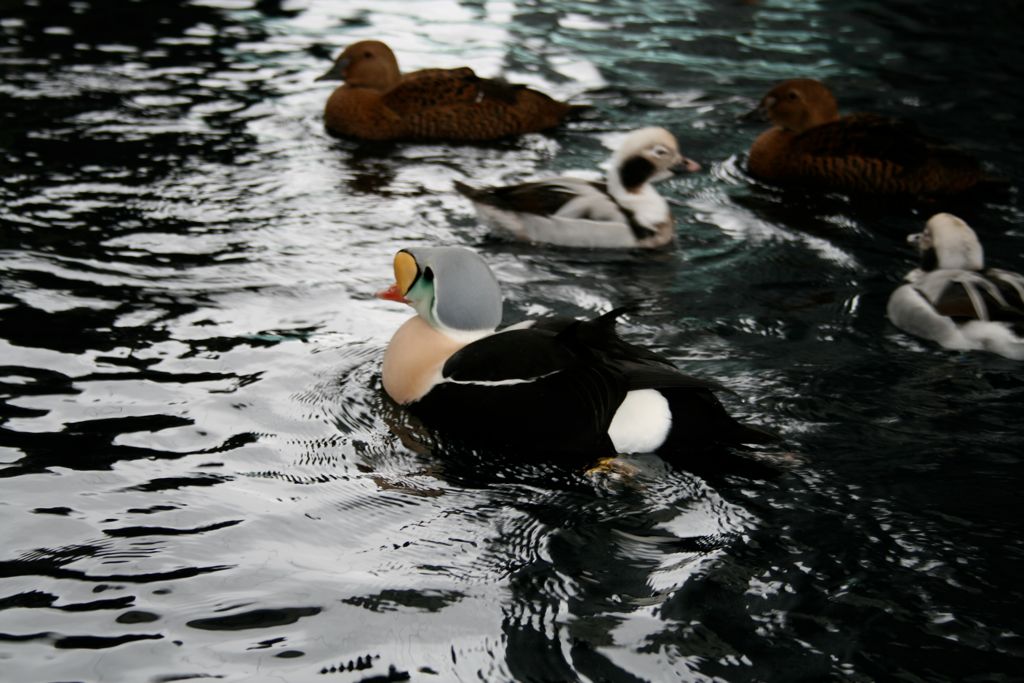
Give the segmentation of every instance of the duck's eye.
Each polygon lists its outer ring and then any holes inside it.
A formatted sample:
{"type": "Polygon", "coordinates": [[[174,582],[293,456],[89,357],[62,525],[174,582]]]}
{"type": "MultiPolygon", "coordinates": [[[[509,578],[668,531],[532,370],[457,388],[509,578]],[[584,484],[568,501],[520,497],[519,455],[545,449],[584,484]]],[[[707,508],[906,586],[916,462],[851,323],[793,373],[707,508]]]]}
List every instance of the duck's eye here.
{"type": "Polygon", "coordinates": [[[790,91],[787,96],[789,100],[797,100],[799,96],[797,92],[795,91],[790,91]]]}
{"type": "Polygon", "coordinates": [[[662,146],[658,146],[653,149],[653,154],[658,157],[665,157],[668,153],[668,149],[662,146]]]}
{"type": "Polygon", "coordinates": [[[373,54],[371,52],[367,51],[368,52],[364,52],[364,57],[367,58],[372,58],[373,56],[373,54]]]}

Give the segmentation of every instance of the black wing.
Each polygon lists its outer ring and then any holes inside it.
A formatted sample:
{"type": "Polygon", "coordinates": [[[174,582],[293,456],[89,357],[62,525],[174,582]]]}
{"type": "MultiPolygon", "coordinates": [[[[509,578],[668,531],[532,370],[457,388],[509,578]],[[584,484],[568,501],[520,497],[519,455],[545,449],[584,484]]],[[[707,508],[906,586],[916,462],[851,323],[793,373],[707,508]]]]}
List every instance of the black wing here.
{"type": "Polygon", "coordinates": [[[571,367],[576,358],[550,331],[528,328],[500,332],[468,345],[451,356],[445,364],[442,373],[446,380],[457,382],[504,382],[532,380],[571,367]],[[494,361],[501,358],[500,364],[494,361]]]}
{"type": "Polygon", "coordinates": [[[1006,302],[1007,314],[1015,316],[1011,319],[1018,320],[1024,319],[1024,276],[1014,272],[999,269],[989,268],[982,273],[999,291],[1006,302]]]}
{"type": "MultiPolygon", "coordinates": [[[[566,204],[579,195],[561,182],[534,181],[505,186],[475,188],[455,180],[455,187],[463,195],[476,202],[508,211],[550,216],[556,213],[566,204]]],[[[584,185],[586,181],[577,181],[584,185]]]]}
{"type": "MultiPolygon", "coordinates": [[[[972,320],[987,320],[1018,323],[1024,321],[1024,309],[1007,299],[1002,287],[991,280],[972,273],[970,277],[951,279],[932,301],[935,310],[942,315],[947,316],[958,322],[964,322],[972,320]]],[[[1007,289],[1005,293],[1011,296],[1019,296],[1018,292],[1002,282],[1007,289]]]]}
{"type": "Polygon", "coordinates": [[[579,322],[562,330],[558,336],[571,344],[582,344],[586,349],[596,352],[626,380],[628,390],[657,389],[669,402],[673,418],[671,433],[658,451],[670,456],[683,456],[684,460],[696,450],[704,450],[722,445],[778,442],[780,438],[777,434],[762,428],[741,423],[732,418],[713,392],[730,390],[716,382],[683,374],[665,357],[622,340],[616,333],[615,324],[619,316],[636,310],[635,305],[615,309],[593,320],[579,322]]]}
{"type": "Polygon", "coordinates": [[[607,432],[614,416],[629,390],[655,389],[668,399],[673,417],[672,430],[659,452],[685,457],[694,452],[725,445],[777,441],[779,437],[761,428],[744,425],[732,418],[714,395],[721,385],[679,373],[665,357],[625,342],[615,332],[616,319],[633,308],[620,308],[589,321],[555,318],[536,322],[532,327],[503,331],[468,345],[448,359],[442,371],[443,380],[410,408],[429,428],[457,437],[457,446],[513,452],[517,457],[541,458],[553,455],[563,460],[587,462],[616,453],[607,432]]]}
{"type": "Polygon", "coordinates": [[[589,461],[616,454],[606,431],[627,390],[627,381],[610,367],[599,364],[567,347],[550,331],[524,329],[498,333],[466,346],[448,360],[443,369],[444,380],[410,408],[428,427],[457,436],[464,445],[514,451],[522,458],[554,456],[589,461]]]}
{"type": "Polygon", "coordinates": [[[539,321],[535,326],[544,325],[560,334],[566,343],[600,354],[604,362],[612,363],[629,379],[629,389],[660,388],[700,388],[712,390],[728,390],[720,384],[682,374],[667,357],[645,348],[628,343],[617,334],[616,323],[621,316],[639,311],[637,304],[617,308],[592,320],[583,321],[555,317],[549,321],[539,321]]]}

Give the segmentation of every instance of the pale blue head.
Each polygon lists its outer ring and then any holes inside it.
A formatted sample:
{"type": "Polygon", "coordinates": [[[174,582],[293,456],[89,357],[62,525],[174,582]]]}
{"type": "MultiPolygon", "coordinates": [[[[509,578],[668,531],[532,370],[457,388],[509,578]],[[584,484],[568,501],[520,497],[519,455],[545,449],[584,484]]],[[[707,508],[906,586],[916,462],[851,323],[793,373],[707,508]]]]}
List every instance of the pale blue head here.
{"type": "Polygon", "coordinates": [[[409,303],[424,320],[436,329],[447,332],[474,333],[494,330],[500,323],[502,315],[502,297],[497,280],[484,260],[474,251],[461,247],[420,247],[400,250],[394,257],[395,284],[380,297],[409,303]]]}

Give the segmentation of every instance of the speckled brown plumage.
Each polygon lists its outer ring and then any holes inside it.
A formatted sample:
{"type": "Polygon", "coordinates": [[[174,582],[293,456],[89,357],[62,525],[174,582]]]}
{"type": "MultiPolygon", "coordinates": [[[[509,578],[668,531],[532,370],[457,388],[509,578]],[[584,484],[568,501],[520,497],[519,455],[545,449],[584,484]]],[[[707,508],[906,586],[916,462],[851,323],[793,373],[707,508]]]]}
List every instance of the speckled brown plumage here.
{"type": "Polygon", "coordinates": [[[748,168],[753,176],[772,183],[815,190],[862,194],[923,196],[966,192],[990,180],[978,161],[963,151],[921,133],[913,123],[869,114],[855,114],[840,117],[834,97],[823,84],[809,79],[793,79],[777,85],[762,100],[757,111],[775,125],[760,135],[750,149],[748,168]]]}
{"type": "Polygon", "coordinates": [[[570,112],[581,107],[560,102],[532,89],[498,80],[478,78],[469,67],[450,69],[427,69],[401,75],[395,57],[387,45],[378,41],[361,41],[346,48],[329,71],[320,79],[339,79],[347,81],[332,93],[326,104],[324,118],[326,127],[336,134],[368,140],[427,140],[482,141],[547,129],[559,125],[570,112]]]}

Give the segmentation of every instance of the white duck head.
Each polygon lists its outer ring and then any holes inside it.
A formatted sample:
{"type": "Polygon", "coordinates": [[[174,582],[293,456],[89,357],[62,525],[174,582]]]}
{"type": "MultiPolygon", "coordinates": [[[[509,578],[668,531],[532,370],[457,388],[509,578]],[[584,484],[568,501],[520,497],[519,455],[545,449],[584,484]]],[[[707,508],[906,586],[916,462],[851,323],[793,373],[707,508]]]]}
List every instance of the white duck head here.
{"type": "Polygon", "coordinates": [[[932,216],[927,222],[923,231],[908,236],[908,242],[917,246],[922,258],[922,270],[953,269],[979,271],[984,268],[984,252],[976,234],[968,224],[958,217],[948,213],[940,213],[932,216]]]}
{"type": "Polygon", "coordinates": [[[380,298],[407,303],[412,306],[420,317],[435,329],[452,337],[474,337],[493,332],[501,322],[503,302],[499,284],[484,260],[475,251],[460,247],[425,247],[400,250],[394,257],[395,284],[378,294],[380,298]]]}
{"type": "Polygon", "coordinates": [[[672,176],[675,169],[690,172],[700,171],[699,163],[685,157],[680,153],[676,139],[668,130],[658,127],[648,127],[632,131],[624,138],[611,159],[608,180],[609,189],[614,194],[617,189],[629,193],[638,193],[647,184],[661,181],[672,176]]]}

